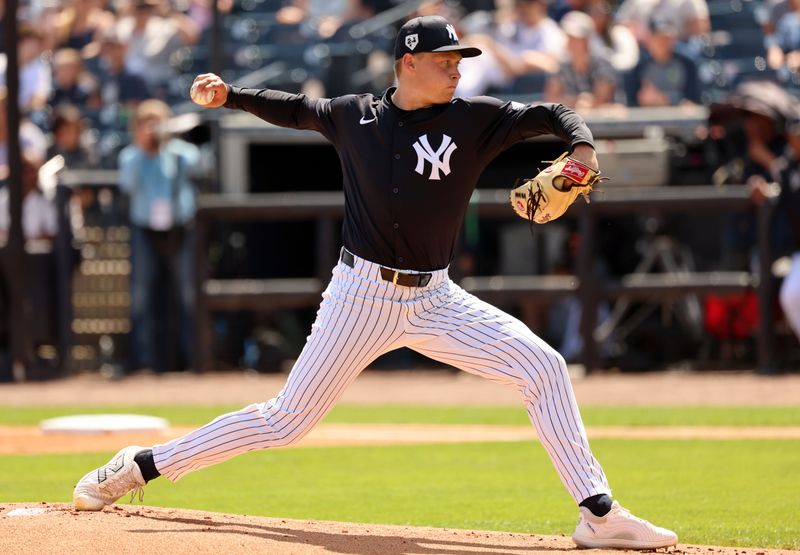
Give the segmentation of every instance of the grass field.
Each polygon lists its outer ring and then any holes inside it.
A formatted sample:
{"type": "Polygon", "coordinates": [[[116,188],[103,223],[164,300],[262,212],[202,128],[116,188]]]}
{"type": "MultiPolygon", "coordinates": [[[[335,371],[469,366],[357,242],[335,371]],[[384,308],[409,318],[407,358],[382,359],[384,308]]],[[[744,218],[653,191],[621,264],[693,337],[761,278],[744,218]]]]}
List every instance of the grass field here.
{"type": "MultiPolygon", "coordinates": [[[[190,475],[175,485],[159,479],[146,488],[146,504],[267,516],[546,533],[571,533],[577,513],[542,448],[536,442],[439,445],[319,448],[300,448],[253,453],[190,475]]],[[[635,440],[595,440],[592,447],[602,462],[622,503],[641,515],[678,532],[682,542],[800,549],[800,524],[797,519],[800,490],[800,442],[775,440],[719,441],[635,440]]],[[[0,502],[70,501],[72,485],[84,472],[105,462],[112,453],[85,455],[0,456],[0,502]]],[[[797,407],[755,408],[614,408],[584,408],[583,413],[588,425],[800,425],[800,411],[797,407]]],[[[523,410],[510,408],[400,407],[341,407],[328,416],[328,422],[381,422],[489,424],[528,424],[523,410]]],[[[174,425],[199,424],[232,407],[174,407],[67,409],[4,408],[0,412],[0,424],[31,425],[46,417],[81,412],[139,412],[167,417],[174,425]]]]}
{"type": "MultiPolygon", "coordinates": [[[[800,406],[738,407],[662,407],[581,407],[581,415],[588,426],[800,426],[800,406]]],[[[414,406],[400,405],[378,406],[365,406],[341,405],[334,408],[324,421],[334,423],[389,423],[436,424],[530,425],[523,407],[503,406],[494,407],[414,406]]],[[[0,407],[0,425],[37,425],[42,419],[73,414],[130,413],[144,414],[166,418],[173,425],[201,425],[221,414],[240,409],[240,405],[220,406],[139,406],[123,407],[112,406],[70,407],[0,407]]]]}

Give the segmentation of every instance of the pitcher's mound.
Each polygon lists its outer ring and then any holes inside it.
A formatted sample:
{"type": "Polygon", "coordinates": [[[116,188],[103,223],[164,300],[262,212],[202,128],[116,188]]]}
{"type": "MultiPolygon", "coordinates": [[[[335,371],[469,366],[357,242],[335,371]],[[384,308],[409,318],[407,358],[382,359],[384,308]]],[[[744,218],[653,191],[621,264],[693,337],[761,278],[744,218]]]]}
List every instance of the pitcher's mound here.
{"type": "MultiPolygon", "coordinates": [[[[470,554],[516,555],[576,550],[568,536],[540,536],[495,532],[346,523],[325,521],[307,521],[267,518],[141,506],[117,505],[96,513],[76,512],[70,505],[49,503],[0,504],[0,553],[16,555],[50,553],[132,554],[157,553],[269,554],[300,555],[330,553],[369,555],[455,554],[470,554]]],[[[715,553],[762,554],[779,552],[761,549],[714,548],[715,553]]],[[[670,552],[708,555],[710,548],[682,545],[670,552]]],[[[599,549],[587,553],[603,553],[599,549]]]]}

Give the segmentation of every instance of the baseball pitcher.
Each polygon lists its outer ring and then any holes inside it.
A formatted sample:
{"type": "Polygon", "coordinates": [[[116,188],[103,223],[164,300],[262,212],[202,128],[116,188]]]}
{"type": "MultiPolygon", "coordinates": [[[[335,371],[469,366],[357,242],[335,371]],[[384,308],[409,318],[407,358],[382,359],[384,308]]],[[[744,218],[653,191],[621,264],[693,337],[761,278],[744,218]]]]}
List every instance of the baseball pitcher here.
{"type": "Polygon", "coordinates": [[[174,482],[186,474],[250,451],[287,446],[300,440],[325,416],[360,372],[382,354],[404,346],[462,370],[517,389],[541,441],[566,488],[579,507],[579,522],[572,538],[580,547],[652,549],[676,544],[676,534],[633,516],[612,499],[608,481],[588,442],[563,357],[518,320],[461,289],[447,274],[468,202],[481,172],[502,151],[531,137],[550,133],[566,141],[570,153],[511,195],[513,210],[540,224],[560,216],[577,196],[587,193],[599,177],[591,133],[577,113],[557,104],[529,105],[486,97],[454,98],[461,58],[481,55],[481,50],[460,44],[453,26],[437,15],[412,19],[400,29],[395,46],[396,85],[380,96],[364,94],[317,100],[273,90],[251,90],[229,85],[213,74],[198,75],[192,87],[197,103],[246,111],[277,126],[316,130],[337,147],[344,176],[345,210],[342,248],[306,343],[282,390],[275,397],[222,416],[185,436],[148,448],[131,446],[121,450],[108,464],[83,476],[73,491],[76,509],[99,510],[161,475],[174,482]]]}

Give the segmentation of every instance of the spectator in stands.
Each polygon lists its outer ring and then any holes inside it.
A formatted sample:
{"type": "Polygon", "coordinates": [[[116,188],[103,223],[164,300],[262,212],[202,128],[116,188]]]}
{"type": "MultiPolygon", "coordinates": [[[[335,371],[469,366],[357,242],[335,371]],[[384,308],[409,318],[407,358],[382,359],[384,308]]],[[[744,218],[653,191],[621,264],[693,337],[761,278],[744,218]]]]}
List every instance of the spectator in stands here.
{"type": "MultiPolygon", "coordinates": [[[[741,184],[750,182],[754,175],[772,180],[770,168],[774,160],[786,150],[786,143],[783,131],[796,99],[780,85],[769,81],[749,81],[739,84],[724,103],[710,105],[710,121],[713,135],[720,138],[717,146],[721,149],[719,159],[725,163],[713,173],[712,182],[719,184],[741,184]]],[[[756,243],[756,222],[751,213],[729,214],[723,221],[722,238],[722,268],[728,270],[751,270],[753,249],[756,243]]],[[[774,239],[785,231],[785,223],[776,219],[774,239]]]]}
{"type": "Polygon", "coordinates": [[[547,16],[547,0],[514,0],[514,11],[512,20],[500,22],[496,30],[489,33],[470,36],[469,42],[483,49],[483,56],[463,60],[461,66],[462,78],[459,83],[457,91],[458,96],[470,96],[484,94],[491,88],[500,88],[509,86],[517,77],[532,73],[549,74],[557,72],[559,67],[559,58],[564,50],[565,38],[557,23],[547,16]]]}
{"type": "MultiPolygon", "coordinates": [[[[454,27],[459,35],[462,34],[462,29],[461,24],[465,11],[461,5],[447,0],[426,0],[410,15],[408,19],[421,16],[436,15],[446,18],[454,27]]],[[[379,5],[387,0],[369,0],[379,5]]]]}
{"type": "Polygon", "coordinates": [[[125,65],[129,72],[144,79],[153,93],[160,97],[166,98],[168,93],[168,84],[176,74],[170,63],[170,56],[181,47],[195,44],[200,36],[199,30],[185,14],[171,10],[165,0],[134,0],[132,14],[124,17],[117,23],[116,30],[120,39],[127,44],[125,65]]]}
{"type": "Polygon", "coordinates": [[[127,122],[127,111],[134,108],[140,102],[152,96],[144,79],[140,76],[130,72],[125,65],[127,46],[125,42],[120,39],[116,32],[112,31],[104,36],[102,40],[101,55],[102,59],[100,80],[101,84],[100,92],[101,100],[104,109],[113,108],[117,111],[121,110],[120,117],[120,122],[124,124],[127,122]]]}
{"type": "MultiPolygon", "coordinates": [[[[46,105],[51,93],[51,69],[43,57],[43,37],[41,31],[31,24],[20,22],[18,30],[19,87],[19,103],[21,111],[28,113],[36,112],[42,110],[46,105]]],[[[6,87],[6,61],[5,54],[3,54],[2,65],[2,71],[0,71],[0,86],[6,87]]]]}
{"type": "Polygon", "coordinates": [[[94,151],[84,141],[84,125],[81,112],[76,106],[68,105],[61,105],[55,109],[52,127],[53,142],[47,153],[48,159],[60,154],[64,159],[65,167],[69,169],[89,169],[97,167],[97,157],[94,151]]]}
{"type": "Polygon", "coordinates": [[[774,33],[766,39],[768,49],[767,56],[769,66],[773,69],[780,69],[784,66],[794,73],[800,70],[800,0],[789,0],[789,10],[778,19],[774,33]]]}
{"type": "MultiPolygon", "coordinates": [[[[43,160],[30,152],[23,150],[21,162],[22,216],[21,222],[23,237],[26,241],[52,241],[55,237],[58,227],[56,210],[51,200],[46,198],[39,186],[39,171],[43,160]]],[[[17,269],[0,249],[0,382],[24,379],[26,373],[18,374],[13,371],[9,353],[9,332],[13,327],[28,323],[25,318],[22,322],[9,322],[10,294],[12,275],[17,269]]],[[[48,324],[52,322],[52,312],[45,313],[39,312],[40,307],[52,308],[51,298],[52,290],[48,285],[46,271],[39,274],[32,274],[26,282],[18,285],[28,288],[32,304],[25,307],[32,312],[32,319],[39,319],[28,331],[35,342],[39,339],[37,332],[48,328],[48,324]]],[[[0,190],[0,248],[7,243],[10,226],[10,208],[9,187],[3,186],[0,190]]],[[[8,166],[0,166],[0,179],[5,180],[8,174],[8,166]]],[[[35,364],[33,351],[22,359],[35,364]]]]}
{"type": "Polygon", "coordinates": [[[751,106],[744,112],[743,121],[747,147],[743,172],[743,179],[748,180],[754,176],[772,178],[772,166],[776,158],[785,151],[786,145],[784,134],[780,130],[784,124],[783,120],[779,119],[755,106],[751,106]]]}
{"type": "Polygon", "coordinates": [[[558,70],[558,61],[566,39],[557,24],[547,16],[547,0],[514,0],[516,20],[500,26],[496,36],[497,41],[511,51],[513,59],[501,58],[501,63],[507,64],[516,75],[531,72],[540,72],[553,73],[558,70]]]}
{"type": "Polygon", "coordinates": [[[792,5],[794,0],[766,0],[761,6],[756,8],[756,19],[761,25],[762,31],[764,35],[764,46],[767,51],[767,60],[770,68],[777,70],[797,65],[796,55],[791,57],[791,66],[788,62],[782,48],[778,43],[776,32],[780,21],[785,15],[790,14],[793,10],[792,5]]]}
{"type": "Polygon", "coordinates": [[[757,12],[757,19],[762,25],[762,30],[767,39],[774,34],[777,28],[778,21],[786,14],[792,11],[792,0],[766,0],[762,5],[762,12],[757,12]]]}
{"type": "Polygon", "coordinates": [[[99,55],[100,41],[104,34],[115,25],[115,15],[104,9],[97,0],[69,0],[58,16],[56,35],[58,48],[71,48],[79,51],[84,58],[91,58],[99,55]]]}
{"type": "Polygon", "coordinates": [[[393,72],[393,61],[387,53],[377,49],[367,52],[360,52],[355,48],[356,42],[352,31],[361,23],[376,15],[376,7],[378,3],[373,0],[348,0],[348,7],[336,29],[328,39],[330,43],[349,44],[354,47],[345,54],[332,57],[324,83],[326,96],[339,96],[359,91],[366,89],[378,92],[392,84],[386,77],[393,72]]]}
{"type": "MultiPolygon", "coordinates": [[[[781,155],[777,156],[768,151],[764,153],[770,179],[780,185],[779,206],[783,208],[788,219],[793,241],[792,265],[789,274],[784,278],[779,295],[780,304],[795,336],[800,340],[800,110],[786,122],[785,133],[787,147],[781,155]]],[[[769,193],[770,186],[764,176],[754,175],[748,181],[754,202],[761,204],[769,193]]]]}
{"type": "Polygon", "coordinates": [[[702,37],[710,31],[710,21],[708,7],[706,0],[624,0],[617,11],[617,20],[630,28],[641,44],[645,44],[649,35],[649,23],[654,17],[669,20],[678,32],[678,40],[687,41],[694,37],[702,37]]]}
{"type": "Polygon", "coordinates": [[[83,62],[79,51],[71,48],[64,48],[57,51],[53,57],[53,87],[50,102],[52,106],[67,104],[78,106],[84,109],[88,108],[95,109],[100,107],[101,102],[96,78],[84,69],[83,62]]]}
{"type": "Polygon", "coordinates": [[[166,136],[164,127],[171,115],[169,107],[159,100],[146,100],[139,105],[132,123],[134,142],[122,150],[119,157],[119,186],[130,198],[131,248],[131,268],[132,368],[164,369],[157,359],[156,337],[164,337],[166,333],[156,334],[164,312],[156,308],[155,301],[159,292],[171,288],[178,297],[180,308],[180,350],[183,364],[191,368],[193,314],[195,297],[194,290],[193,232],[191,226],[195,212],[195,189],[189,178],[190,172],[199,162],[199,152],[195,146],[180,140],[166,136]]]}
{"type": "Polygon", "coordinates": [[[283,7],[276,12],[276,21],[281,25],[290,27],[307,26],[305,33],[311,32],[323,38],[329,38],[341,24],[342,18],[348,10],[349,0],[289,0],[283,7]]]}
{"type": "Polygon", "coordinates": [[[565,15],[561,21],[561,27],[567,37],[566,59],[561,65],[559,72],[549,78],[545,91],[545,100],[552,102],[559,102],[580,111],[595,108],[613,103],[618,75],[607,60],[593,54],[590,47],[590,43],[595,35],[594,20],[587,14],[576,10],[565,15]]]}
{"type": "Polygon", "coordinates": [[[591,48],[594,54],[608,60],[617,72],[626,72],[632,70],[639,61],[639,46],[636,38],[628,27],[614,22],[613,13],[613,8],[609,0],[592,0],[589,5],[588,13],[593,19],[596,32],[592,40],[591,48]]]}
{"type": "MultiPolygon", "coordinates": [[[[206,31],[211,28],[213,21],[213,0],[190,0],[187,15],[198,29],[201,33],[206,31]]],[[[233,0],[217,0],[217,8],[221,14],[229,14],[233,7],[233,0]]]]}
{"type": "Polygon", "coordinates": [[[700,102],[700,91],[696,65],[691,59],[675,50],[675,45],[677,38],[677,30],[671,21],[655,16],[651,22],[650,33],[646,42],[648,55],[643,57],[633,71],[628,96],[628,102],[640,106],[649,107],[666,106],[700,102]]]}
{"type": "MultiPolygon", "coordinates": [[[[47,140],[45,134],[25,116],[21,114],[19,133],[20,147],[23,152],[28,152],[34,159],[43,160],[45,156],[47,148],[47,140]]],[[[4,87],[0,87],[0,167],[7,167],[8,163],[8,150],[7,141],[8,131],[6,115],[6,111],[7,91],[4,87]]]]}
{"type": "MultiPolygon", "coordinates": [[[[38,172],[43,162],[29,151],[23,152],[21,182],[23,199],[22,214],[22,222],[23,234],[26,240],[41,239],[53,240],[57,231],[57,221],[55,208],[52,202],[46,198],[39,187],[38,172]]],[[[1,187],[0,192],[0,245],[5,245],[10,227],[9,206],[9,187],[1,187]]],[[[0,172],[7,175],[8,169],[5,165],[0,172]]]]}
{"type": "Polygon", "coordinates": [[[566,14],[572,11],[588,12],[591,0],[555,0],[548,6],[548,16],[559,23],[566,14]]]}

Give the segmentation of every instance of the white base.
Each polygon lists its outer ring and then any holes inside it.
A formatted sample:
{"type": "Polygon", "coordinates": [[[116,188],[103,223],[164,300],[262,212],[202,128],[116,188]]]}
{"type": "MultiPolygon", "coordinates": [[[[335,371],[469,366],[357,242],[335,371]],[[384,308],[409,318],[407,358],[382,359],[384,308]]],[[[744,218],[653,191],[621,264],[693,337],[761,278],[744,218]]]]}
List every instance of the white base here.
{"type": "Polygon", "coordinates": [[[40,428],[46,433],[61,433],[82,434],[162,431],[168,427],[168,423],[165,419],[151,416],[130,414],[98,414],[94,415],[76,415],[53,418],[40,422],[40,428]]]}

